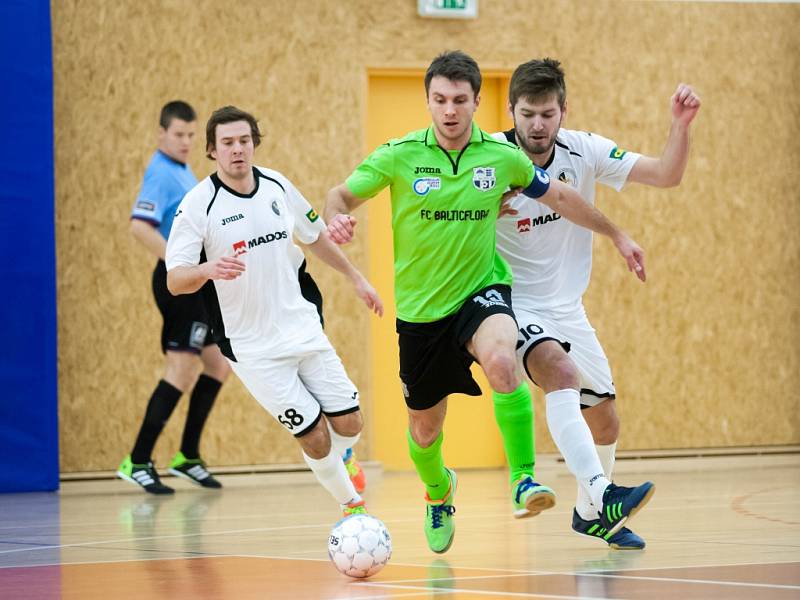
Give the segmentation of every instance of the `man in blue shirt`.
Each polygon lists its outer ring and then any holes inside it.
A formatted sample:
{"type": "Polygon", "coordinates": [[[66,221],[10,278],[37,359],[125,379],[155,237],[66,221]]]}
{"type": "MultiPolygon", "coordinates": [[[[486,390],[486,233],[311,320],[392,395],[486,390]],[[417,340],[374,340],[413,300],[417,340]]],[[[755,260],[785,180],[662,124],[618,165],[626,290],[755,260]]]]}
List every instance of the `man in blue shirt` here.
{"type": "Polygon", "coordinates": [[[165,358],[164,374],[151,395],[138,436],[130,455],[125,457],[117,472],[118,477],[140,486],[147,492],[157,494],[171,494],[175,490],[161,483],[151,457],[153,447],[182,394],[191,388],[191,397],[180,448],[170,464],[170,472],[205,488],[220,488],[221,484],[207,471],[199,453],[199,441],[205,423],[221,386],[231,369],[212,339],[207,315],[199,292],[187,295],[171,296],[166,285],[166,270],[164,261],[166,244],[177,207],[185,194],[198,183],[187,161],[196,130],[196,113],[190,105],[181,101],[172,101],[161,110],[158,148],[146,169],[141,189],[131,213],[131,234],[147,251],[158,259],[152,278],[152,290],[163,319],[161,343],[165,358]],[[203,373],[197,374],[201,365],[203,373]]]}

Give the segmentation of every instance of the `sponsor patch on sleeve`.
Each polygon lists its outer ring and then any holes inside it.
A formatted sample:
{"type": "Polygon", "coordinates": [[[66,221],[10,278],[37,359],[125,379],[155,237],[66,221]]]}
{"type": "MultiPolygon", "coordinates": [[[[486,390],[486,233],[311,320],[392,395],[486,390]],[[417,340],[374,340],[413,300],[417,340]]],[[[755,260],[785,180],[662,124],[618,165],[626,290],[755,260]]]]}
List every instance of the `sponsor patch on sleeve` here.
{"type": "Polygon", "coordinates": [[[311,210],[306,213],[306,216],[311,223],[315,222],[319,217],[318,213],[312,208],[311,210]]]}
{"type": "Polygon", "coordinates": [[[155,212],[155,207],[154,203],[147,201],[141,200],[136,203],[136,207],[137,209],[149,212],[155,212]]]}
{"type": "Polygon", "coordinates": [[[610,151],[609,158],[618,160],[622,159],[627,152],[626,150],[622,149],[616,146],[610,151]]]}

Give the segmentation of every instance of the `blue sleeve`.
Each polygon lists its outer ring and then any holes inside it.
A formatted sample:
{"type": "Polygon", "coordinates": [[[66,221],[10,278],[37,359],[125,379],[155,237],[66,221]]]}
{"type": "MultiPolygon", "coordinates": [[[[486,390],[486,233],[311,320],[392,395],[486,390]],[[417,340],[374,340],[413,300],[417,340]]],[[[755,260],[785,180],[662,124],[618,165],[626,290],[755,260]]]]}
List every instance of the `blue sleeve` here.
{"type": "Polygon", "coordinates": [[[158,225],[162,222],[165,210],[169,202],[169,194],[167,188],[168,182],[164,180],[164,176],[159,176],[159,170],[148,169],[145,174],[140,192],[136,200],[131,214],[131,218],[140,219],[158,225]]]}
{"type": "Polygon", "coordinates": [[[524,194],[529,197],[535,199],[544,195],[548,190],[550,186],[550,177],[547,172],[537,166],[534,166],[534,176],[531,182],[523,191],[524,194]]]}

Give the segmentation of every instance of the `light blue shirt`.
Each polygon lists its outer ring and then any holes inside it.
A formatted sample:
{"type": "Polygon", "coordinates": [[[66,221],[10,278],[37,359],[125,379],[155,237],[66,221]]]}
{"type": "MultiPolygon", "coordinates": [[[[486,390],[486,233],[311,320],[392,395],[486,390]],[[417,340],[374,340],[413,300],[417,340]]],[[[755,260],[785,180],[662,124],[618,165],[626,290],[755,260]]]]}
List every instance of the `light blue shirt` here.
{"type": "Polygon", "coordinates": [[[131,218],[147,221],[157,227],[160,233],[166,241],[169,235],[177,208],[185,194],[191,189],[197,185],[197,179],[189,166],[171,158],[159,150],[153,156],[145,172],[141,189],[132,209],[131,218]]]}

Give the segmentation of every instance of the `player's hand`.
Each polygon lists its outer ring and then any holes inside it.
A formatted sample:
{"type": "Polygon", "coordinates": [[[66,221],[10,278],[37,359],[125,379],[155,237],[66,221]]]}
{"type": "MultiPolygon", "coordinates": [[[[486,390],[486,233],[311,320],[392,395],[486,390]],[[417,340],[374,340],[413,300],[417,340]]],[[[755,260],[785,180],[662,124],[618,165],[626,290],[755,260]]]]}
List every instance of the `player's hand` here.
{"type": "Polygon", "coordinates": [[[518,210],[511,208],[511,202],[522,190],[521,186],[510,189],[503,194],[501,198],[499,211],[498,215],[498,219],[506,215],[510,215],[513,216],[518,214],[518,210]]]}
{"type": "Polygon", "coordinates": [[[700,99],[692,87],[681,82],[671,98],[671,111],[673,119],[686,126],[688,126],[694,118],[699,110],[701,103],[700,99]]]}
{"type": "Polygon", "coordinates": [[[232,280],[238,278],[245,270],[245,263],[237,258],[231,257],[222,257],[210,262],[204,263],[205,274],[209,280],[232,280]]]}
{"type": "Polygon", "coordinates": [[[634,241],[624,233],[620,233],[613,241],[619,252],[626,261],[629,271],[633,272],[642,282],[646,281],[646,272],[644,262],[644,250],[634,241]]]}
{"type": "Polygon", "coordinates": [[[361,275],[355,282],[355,287],[356,293],[371,311],[382,317],[384,313],[384,309],[382,301],[374,287],[361,275]]]}
{"type": "Polygon", "coordinates": [[[357,219],[350,215],[340,213],[334,216],[329,222],[327,227],[330,237],[335,243],[340,245],[348,243],[352,241],[354,237],[354,229],[357,223],[357,219]]]}

